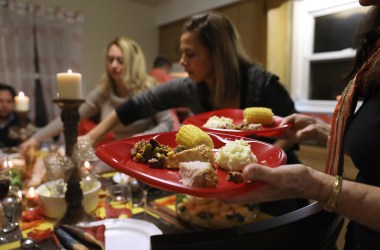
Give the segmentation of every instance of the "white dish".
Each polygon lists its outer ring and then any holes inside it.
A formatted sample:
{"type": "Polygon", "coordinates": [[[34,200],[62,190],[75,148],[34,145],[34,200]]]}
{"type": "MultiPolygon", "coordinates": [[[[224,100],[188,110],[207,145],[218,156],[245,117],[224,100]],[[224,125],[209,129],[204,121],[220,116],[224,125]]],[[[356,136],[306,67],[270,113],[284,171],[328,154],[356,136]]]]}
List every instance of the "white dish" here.
{"type": "Polygon", "coordinates": [[[107,219],[79,225],[84,227],[89,226],[98,226],[103,224],[106,226],[105,237],[105,248],[115,250],[122,249],[145,250],[150,250],[150,236],[162,234],[162,231],[157,227],[154,224],[141,220],[129,218],[124,219],[120,218],[118,219],[107,219]]]}
{"type": "MultiPolygon", "coordinates": [[[[65,201],[65,197],[63,194],[58,197],[51,197],[51,194],[49,190],[49,186],[53,184],[59,180],[54,180],[42,184],[36,188],[39,198],[39,203],[42,214],[50,218],[61,218],[64,214],[66,210],[67,206],[65,201]]],[[[86,212],[90,213],[95,210],[99,202],[99,191],[101,187],[101,182],[97,180],[93,188],[83,193],[83,197],[82,204],[86,212]]]]}
{"type": "Polygon", "coordinates": [[[112,178],[114,182],[119,184],[120,183],[127,183],[130,177],[130,176],[127,175],[123,173],[117,172],[112,178]]]}

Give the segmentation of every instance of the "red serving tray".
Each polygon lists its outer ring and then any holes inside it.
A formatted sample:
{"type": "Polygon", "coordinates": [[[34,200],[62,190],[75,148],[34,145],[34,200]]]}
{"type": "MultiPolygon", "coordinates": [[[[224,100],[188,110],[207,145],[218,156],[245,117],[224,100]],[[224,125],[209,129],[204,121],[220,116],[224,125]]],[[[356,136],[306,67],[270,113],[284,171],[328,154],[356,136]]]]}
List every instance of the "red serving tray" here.
{"type": "MultiPolygon", "coordinates": [[[[165,133],[141,136],[110,142],[96,148],[96,155],[107,164],[119,171],[131,176],[152,186],[161,189],[178,193],[182,193],[202,197],[217,198],[221,199],[235,196],[241,193],[247,192],[259,187],[263,183],[247,183],[249,182],[236,183],[227,181],[227,172],[222,169],[218,168],[217,172],[218,184],[216,188],[197,188],[184,185],[180,182],[181,178],[177,169],[163,169],[151,168],[146,164],[139,163],[132,160],[130,155],[130,151],[133,147],[135,143],[143,139],[148,140],[152,138],[156,139],[160,144],[167,145],[173,148],[177,146],[175,138],[177,132],[169,132],[165,133]]],[[[214,151],[226,144],[226,142],[233,140],[242,139],[246,140],[251,147],[252,151],[256,156],[259,163],[273,168],[286,163],[286,154],[282,149],[276,146],[252,139],[225,134],[215,133],[208,133],[214,142],[214,151]]]]}

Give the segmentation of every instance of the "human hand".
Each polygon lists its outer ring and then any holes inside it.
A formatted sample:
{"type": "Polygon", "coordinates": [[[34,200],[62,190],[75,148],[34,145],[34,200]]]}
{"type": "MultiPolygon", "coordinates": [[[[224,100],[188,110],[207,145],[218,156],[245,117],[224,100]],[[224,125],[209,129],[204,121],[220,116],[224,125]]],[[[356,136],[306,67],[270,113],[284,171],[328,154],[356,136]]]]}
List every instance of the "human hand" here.
{"type": "Polygon", "coordinates": [[[19,146],[19,153],[24,159],[25,157],[25,155],[28,149],[32,147],[37,147],[39,146],[39,142],[36,138],[32,137],[30,137],[30,138],[21,144],[19,146]]]}
{"type": "Polygon", "coordinates": [[[315,171],[301,164],[287,165],[283,165],[276,168],[272,168],[262,165],[253,163],[246,166],[243,170],[243,178],[247,181],[254,182],[258,181],[264,183],[264,185],[251,191],[235,197],[223,201],[232,203],[239,202],[248,202],[257,203],[292,198],[312,198],[308,196],[314,196],[309,192],[315,189],[314,188],[309,180],[312,176],[311,172],[315,171]]]}
{"type": "Polygon", "coordinates": [[[298,114],[292,114],[292,115],[285,117],[282,121],[279,126],[282,126],[286,124],[292,124],[285,132],[282,136],[282,138],[287,140],[293,143],[298,143],[307,140],[311,139],[319,141],[326,144],[330,129],[330,125],[326,123],[320,119],[316,117],[306,115],[298,114]]]}
{"type": "Polygon", "coordinates": [[[93,147],[95,143],[95,139],[94,141],[88,134],[86,135],[78,136],[77,138],[77,142],[83,142],[81,143],[91,144],[93,147]]]}

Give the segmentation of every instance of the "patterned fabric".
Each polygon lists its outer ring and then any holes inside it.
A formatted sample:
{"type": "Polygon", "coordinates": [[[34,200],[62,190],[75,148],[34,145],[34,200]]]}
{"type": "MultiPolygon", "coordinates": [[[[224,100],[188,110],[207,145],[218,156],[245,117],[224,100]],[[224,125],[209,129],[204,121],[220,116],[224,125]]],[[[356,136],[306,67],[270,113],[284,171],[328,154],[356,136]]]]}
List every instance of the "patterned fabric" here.
{"type": "Polygon", "coordinates": [[[330,134],[330,138],[328,144],[328,151],[327,162],[325,168],[325,172],[331,175],[343,175],[343,139],[348,122],[351,118],[354,113],[356,106],[358,98],[363,82],[363,77],[379,58],[380,54],[380,44],[377,43],[373,54],[367,61],[360,69],[354,78],[348,85],[344,90],[341,96],[335,109],[331,126],[330,134]]]}

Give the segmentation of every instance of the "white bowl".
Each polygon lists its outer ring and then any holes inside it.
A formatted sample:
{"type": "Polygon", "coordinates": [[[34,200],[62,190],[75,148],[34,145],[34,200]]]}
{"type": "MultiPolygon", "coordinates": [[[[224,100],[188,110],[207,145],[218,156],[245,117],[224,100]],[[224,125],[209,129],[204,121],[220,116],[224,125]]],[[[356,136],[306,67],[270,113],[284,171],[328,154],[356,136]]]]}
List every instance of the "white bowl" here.
{"type": "MultiPolygon", "coordinates": [[[[36,190],[38,194],[40,210],[42,214],[50,218],[62,218],[66,210],[67,205],[63,195],[56,197],[51,197],[48,189],[45,185],[52,185],[54,181],[50,181],[39,186],[36,190]]],[[[83,197],[82,204],[86,212],[90,213],[96,209],[98,205],[99,201],[99,190],[101,186],[100,181],[96,180],[94,188],[83,193],[83,197]]]]}

